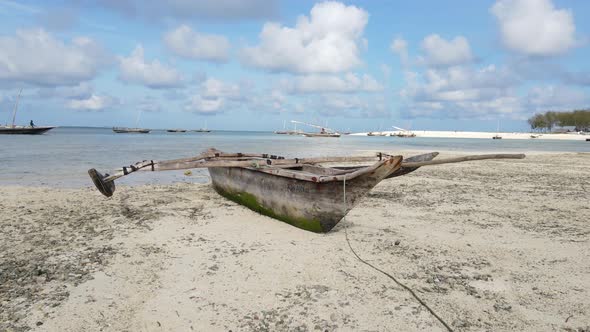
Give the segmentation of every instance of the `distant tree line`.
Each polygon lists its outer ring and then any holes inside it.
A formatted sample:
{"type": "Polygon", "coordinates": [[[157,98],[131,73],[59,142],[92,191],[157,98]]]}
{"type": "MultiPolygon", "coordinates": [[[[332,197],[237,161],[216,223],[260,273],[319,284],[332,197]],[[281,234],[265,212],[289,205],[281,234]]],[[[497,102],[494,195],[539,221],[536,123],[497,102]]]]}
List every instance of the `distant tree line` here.
{"type": "Polygon", "coordinates": [[[556,126],[565,127],[570,126],[575,127],[574,131],[589,131],[590,127],[590,110],[574,110],[576,111],[564,112],[559,112],[549,111],[542,114],[536,114],[527,120],[532,130],[546,130],[551,131],[556,126]]]}

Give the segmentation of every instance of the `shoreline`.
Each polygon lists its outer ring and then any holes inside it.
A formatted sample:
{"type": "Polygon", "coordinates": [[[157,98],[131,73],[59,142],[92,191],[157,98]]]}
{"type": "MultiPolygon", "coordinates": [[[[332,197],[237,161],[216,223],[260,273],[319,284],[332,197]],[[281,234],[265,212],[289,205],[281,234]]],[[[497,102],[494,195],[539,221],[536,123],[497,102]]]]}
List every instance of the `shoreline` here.
{"type": "MultiPolygon", "coordinates": [[[[47,178],[47,174],[37,174],[15,179],[12,176],[0,177],[0,187],[54,188],[65,189],[75,189],[88,188],[93,189],[94,187],[86,171],[83,170],[73,173],[62,171],[58,174],[53,173],[51,178],[47,178]]],[[[150,172],[139,172],[130,176],[117,181],[117,186],[138,187],[149,185],[158,186],[172,185],[183,183],[190,183],[206,184],[210,183],[209,172],[205,169],[192,169],[192,175],[186,176],[182,170],[172,171],[166,171],[154,173],[150,172]]],[[[563,158],[570,156],[590,156],[590,152],[581,152],[537,151],[533,150],[525,151],[513,149],[510,150],[502,149],[483,151],[436,149],[426,148],[406,149],[396,150],[392,148],[389,152],[376,149],[364,149],[359,151],[356,155],[373,155],[378,152],[390,153],[396,155],[410,156],[435,151],[441,154],[438,158],[445,158],[451,156],[457,156],[477,154],[510,153],[523,153],[529,156],[559,156],[563,158]]]]}
{"type": "MultiPolygon", "coordinates": [[[[524,140],[528,139],[541,140],[564,140],[585,141],[586,139],[590,139],[590,133],[585,134],[569,133],[532,133],[510,132],[481,132],[459,131],[431,131],[409,130],[405,133],[414,133],[416,137],[437,138],[464,138],[487,139],[492,139],[495,135],[499,135],[504,139],[511,139],[524,140]],[[530,137],[535,135],[535,138],[530,137]]],[[[399,134],[403,132],[399,131],[376,131],[385,134],[388,136],[391,134],[399,134]]],[[[367,136],[368,132],[361,132],[359,133],[352,133],[351,136],[367,136]]]]}

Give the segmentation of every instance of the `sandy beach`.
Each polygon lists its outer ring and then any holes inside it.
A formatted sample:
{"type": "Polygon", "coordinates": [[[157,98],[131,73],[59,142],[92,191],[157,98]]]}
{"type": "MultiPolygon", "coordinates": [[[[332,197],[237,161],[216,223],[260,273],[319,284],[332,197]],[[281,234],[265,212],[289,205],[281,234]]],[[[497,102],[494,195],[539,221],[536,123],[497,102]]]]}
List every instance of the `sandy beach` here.
{"type": "MultiPolygon", "coordinates": [[[[425,167],[409,175],[382,182],[328,234],[313,234],[258,214],[218,196],[208,184],[184,184],[130,187],[120,186],[110,200],[91,187],[77,189],[7,186],[0,187],[0,331],[409,331],[443,331],[447,330],[402,287],[357,259],[350,250],[349,243],[361,258],[392,275],[412,290],[456,331],[590,331],[590,153],[551,154],[537,153],[522,160],[485,161],[425,167]]],[[[452,156],[445,152],[439,158],[452,156]]]]}
{"type": "MultiPolygon", "coordinates": [[[[420,130],[413,130],[405,132],[397,130],[399,131],[378,131],[386,136],[393,135],[412,133],[416,135],[415,137],[435,138],[452,138],[475,139],[491,139],[498,134],[502,139],[531,140],[559,140],[584,141],[590,138],[589,133],[581,134],[573,132],[569,133],[560,133],[520,132],[483,132],[461,131],[442,131],[420,130]]],[[[353,133],[352,136],[368,136],[367,132],[362,132],[360,133],[353,133]]]]}

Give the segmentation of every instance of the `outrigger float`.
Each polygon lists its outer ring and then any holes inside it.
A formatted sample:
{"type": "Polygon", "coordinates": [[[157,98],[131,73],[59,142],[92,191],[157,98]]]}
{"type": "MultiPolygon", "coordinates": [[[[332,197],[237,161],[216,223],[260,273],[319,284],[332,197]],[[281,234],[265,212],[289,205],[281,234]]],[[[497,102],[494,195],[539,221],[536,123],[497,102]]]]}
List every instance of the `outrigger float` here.
{"type": "Polygon", "coordinates": [[[434,160],[438,152],[427,153],[407,158],[381,153],[374,156],[329,157],[313,158],[286,158],[279,156],[263,154],[225,153],[215,149],[210,149],[199,155],[189,158],[161,161],[145,160],[115,171],[112,175],[102,174],[95,169],[90,169],[88,173],[98,190],[107,197],[112,196],[115,190],[115,180],[138,171],[157,171],[208,168],[213,188],[222,196],[261,214],[283,221],[301,229],[321,233],[328,232],[374,187],[383,180],[407,174],[423,166],[487,159],[523,159],[525,154],[496,154],[480,155],[434,160]],[[326,167],[320,165],[324,163],[352,163],[373,162],[373,165],[326,167]]]}

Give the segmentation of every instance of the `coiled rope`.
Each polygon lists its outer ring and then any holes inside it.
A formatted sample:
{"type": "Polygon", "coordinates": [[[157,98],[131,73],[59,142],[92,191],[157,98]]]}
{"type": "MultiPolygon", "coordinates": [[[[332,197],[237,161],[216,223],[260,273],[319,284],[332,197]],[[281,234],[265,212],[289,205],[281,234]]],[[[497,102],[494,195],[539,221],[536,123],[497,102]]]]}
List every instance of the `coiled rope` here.
{"type": "MultiPolygon", "coordinates": [[[[450,332],[454,332],[452,328],[437,314],[410,288],[396,279],[395,277],[364,260],[357,254],[351,245],[347,231],[348,227],[346,224],[344,228],[345,232],[345,237],[348,245],[351,251],[358,260],[367,265],[373,269],[383,274],[391,279],[398,285],[406,290],[425,308],[450,332]]],[[[347,209],[346,192],[346,175],[343,181],[343,189],[344,207],[345,213],[347,209]]],[[[346,213],[343,218],[345,220],[346,213]]]]}

